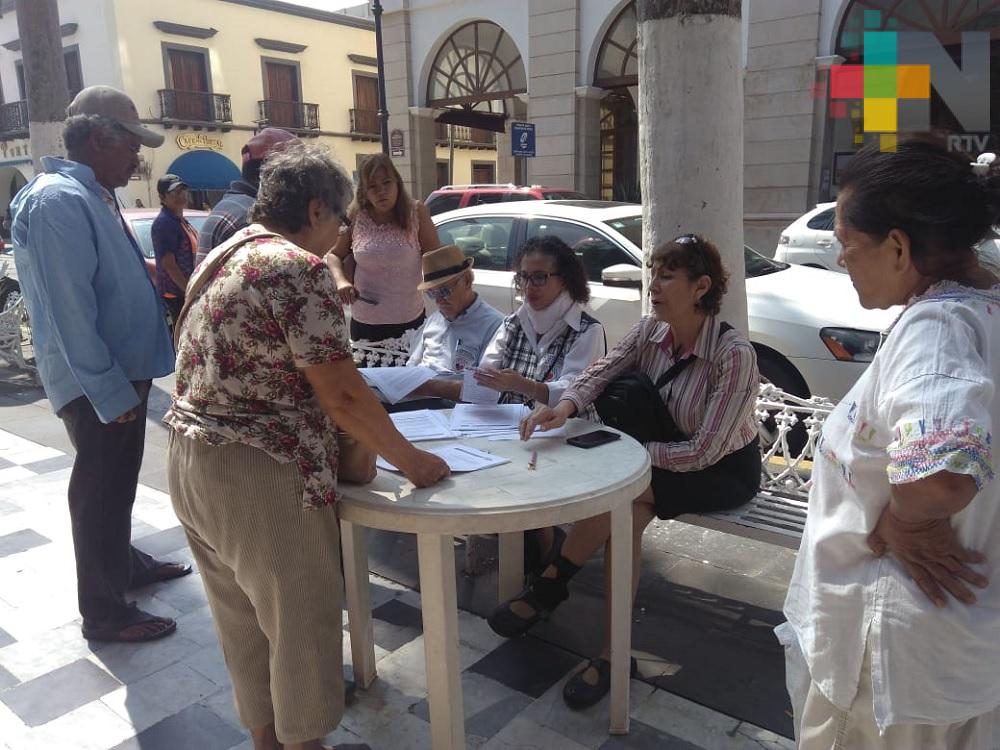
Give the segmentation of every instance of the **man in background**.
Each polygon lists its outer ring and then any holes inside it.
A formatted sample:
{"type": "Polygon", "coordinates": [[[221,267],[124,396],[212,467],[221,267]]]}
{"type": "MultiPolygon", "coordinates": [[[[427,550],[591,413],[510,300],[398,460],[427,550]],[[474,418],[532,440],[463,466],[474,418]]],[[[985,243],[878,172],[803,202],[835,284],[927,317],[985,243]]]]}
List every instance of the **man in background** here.
{"type": "Polygon", "coordinates": [[[198,241],[198,233],[183,215],[188,203],[188,187],[177,175],[167,174],[158,180],[157,187],[162,209],[150,228],[156,266],[157,287],[166,307],[170,314],[171,327],[178,318],[184,303],[187,282],[194,269],[194,259],[198,241]]]}

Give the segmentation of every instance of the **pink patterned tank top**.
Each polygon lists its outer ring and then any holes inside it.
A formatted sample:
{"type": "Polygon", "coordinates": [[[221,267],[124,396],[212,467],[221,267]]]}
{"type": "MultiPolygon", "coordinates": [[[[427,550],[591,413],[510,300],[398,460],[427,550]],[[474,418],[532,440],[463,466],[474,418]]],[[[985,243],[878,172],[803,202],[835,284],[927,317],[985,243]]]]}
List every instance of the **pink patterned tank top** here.
{"type": "Polygon", "coordinates": [[[422,280],[421,251],[418,238],[419,222],[415,200],[412,204],[410,229],[404,230],[394,223],[377,225],[364,210],[357,212],[352,225],[352,248],[356,263],[354,285],[362,296],[376,300],[378,304],[374,305],[358,300],[353,303],[351,311],[352,317],[360,322],[372,325],[401,324],[416,319],[424,310],[424,304],[417,286],[422,280]]]}

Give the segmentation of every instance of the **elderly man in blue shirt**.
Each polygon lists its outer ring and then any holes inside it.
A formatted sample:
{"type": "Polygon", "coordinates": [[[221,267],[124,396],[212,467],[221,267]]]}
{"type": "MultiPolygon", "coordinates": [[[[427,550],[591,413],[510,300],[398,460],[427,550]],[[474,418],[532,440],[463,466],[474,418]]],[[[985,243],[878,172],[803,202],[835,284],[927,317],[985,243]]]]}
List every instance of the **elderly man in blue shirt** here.
{"type": "Polygon", "coordinates": [[[502,314],[480,298],[473,288],[472,258],[467,258],[457,246],[447,245],[425,254],[422,259],[423,282],[417,287],[435,302],[437,309],[427,320],[422,329],[421,336],[407,362],[409,366],[422,365],[432,369],[440,375],[428,381],[409,394],[410,400],[391,406],[388,411],[406,411],[423,408],[446,408],[462,398],[463,371],[477,367],[484,350],[503,320],[502,314]]]}
{"type": "Polygon", "coordinates": [[[69,158],[44,157],[44,170],[19,192],[12,205],[15,256],[24,298],[32,321],[37,368],[54,412],[62,419],[76,451],[68,494],[77,571],[78,595],[84,638],[101,641],[148,641],[168,635],[176,629],[175,620],[146,613],[125,599],[127,589],[190,573],[190,566],[158,561],[130,546],[131,517],[144,445],[147,399],[152,379],[169,374],[174,368],[174,355],[162,305],[148,277],[141,253],[123,220],[113,190],[126,184],[138,165],[139,146],[159,147],[164,138],[142,126],[133,102],[123,93],[105,85],[83,89],[69,106],[63,136],[69,158]]]}

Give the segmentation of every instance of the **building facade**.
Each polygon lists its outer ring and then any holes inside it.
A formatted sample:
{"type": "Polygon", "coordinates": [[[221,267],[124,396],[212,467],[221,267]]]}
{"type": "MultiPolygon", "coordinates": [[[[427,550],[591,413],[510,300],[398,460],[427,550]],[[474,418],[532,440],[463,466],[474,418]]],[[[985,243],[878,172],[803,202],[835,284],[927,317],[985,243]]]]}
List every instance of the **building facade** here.
{"type": "MultiPolygon", "coordinates": [[[[498,178],[573,189],[604,199],[639,200],[636,104],[639,86],[634,0],[398,0],[383,0],[390,127],[401,131],[408,148],[400,164],[413,190],[419,194],[434,185],[434,153],[426,137],[443,113],[457,109],[472,117],[496,115],[535,124],[537,154],[523,166],[514,162],[508,134],[498,135],[498,178]]],[[[865,30],[929,31],[957,64],[961,65],[961,34],[966,31],[990,32],[992,81],[1000,81],[1000,3],[989,0],[900,2],[896,0],[744,0],[743,21],[745,80],[743,108],[745,150],[744,173],[744,224],[747,243],[770,255],[781,229],[816,203],[836,196],[836,176],[864,140],[860,102],[829,103],[829,69],[834,62],[862,62],[862,35],[865,30]]],[[[932,130],[945,135],[962,129],[936,92],[928,101],[932,130]]],[[[1000,127],[1000,97],[990,96],[993,130],[1000,127]]],[[[990,131],[976,133],[979,146],[999,146],[990,131]]]]}
{"type": "MultiPolygon", "coordinates": [[[[349,172],[355,171],[361,156],[380,151],[374,23],[362,14],[327,12],[271,0],[172,0],[166,4],[150,0],[58,0],[70,96],[89,84],[108,84],[124,90],[133,98],[144,122],[165,136],[165,144],[157,149],[142,148],[140,171],[118,195],[125,205],[157,206],[156,179],[168,172],[176,173],[190,185],[196,205],[213,204],[232,180],[239,177],[242,145],[260,128],[270,126],[287,129],[309,142],[326,144],[349,172]]],[[[0,205],[5,207],[18,188],[33,174],[27,137],[27,110],[16,16],[12,0],[6,0],[0,22],[0,205]]],[[[458,129],[451,170],[446,128],[438,127],[432,148],[437,179],[463,182],[495,176],[496,148],[491,134],[458,129]]]]}

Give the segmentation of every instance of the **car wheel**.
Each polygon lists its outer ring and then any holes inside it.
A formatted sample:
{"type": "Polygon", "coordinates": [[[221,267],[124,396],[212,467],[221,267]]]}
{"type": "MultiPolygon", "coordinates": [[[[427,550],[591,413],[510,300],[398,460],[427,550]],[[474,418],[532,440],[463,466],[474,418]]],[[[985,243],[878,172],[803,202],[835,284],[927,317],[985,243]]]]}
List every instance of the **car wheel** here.
{"type": "Polygon", "coordinates": [[[21,290],[18,281],[9,277],[0,278],[0,313],[5,312],[16,304],[21,298],[21,290]]]}
{"type": "MultiPolygon", "coordinates": [[[[801,375],[793,365],[779,353],[755,344],[761,381],[771,383],[787,393],[807,399],[811,394],[801,375]]],[[[800,421],[788,432],[787,441],[790,454],[789,458],[797,457],[802,451],[808,441],[808,433],[805,425],[800,421]]],[[[775,419],[771,416],[763,424],[765,432],[772,436],[772,440],[777,439],[778,429],[775,419]]],[[[801,420],[805,418],[805,412],[798,415],[801,420]]]]}

